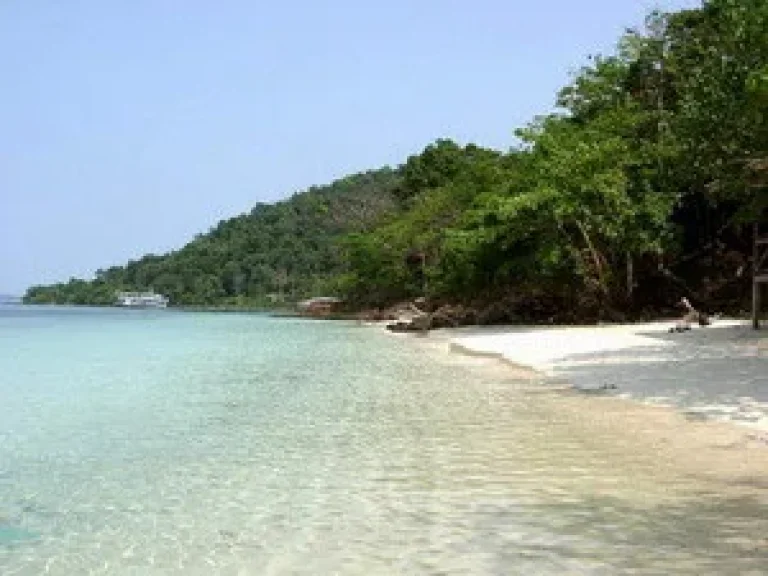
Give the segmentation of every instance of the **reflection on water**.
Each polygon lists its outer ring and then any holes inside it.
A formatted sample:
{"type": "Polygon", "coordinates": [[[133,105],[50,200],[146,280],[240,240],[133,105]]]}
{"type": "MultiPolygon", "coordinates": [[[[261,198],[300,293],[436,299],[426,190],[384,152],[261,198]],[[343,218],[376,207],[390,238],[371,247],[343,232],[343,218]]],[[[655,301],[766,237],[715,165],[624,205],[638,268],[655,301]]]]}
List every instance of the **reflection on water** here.
{"type": "Polygon", "coordinates": [[[0,393],[16,394],[14,415],[0,409],[0,494],[0,574],[329,574],[660,574],[757,574],[768,565],[768,503],[759,478],[732,485],[680,465],[664,449],[576,426],[574,416],[599,425],[607,406],[542,389],[542,385],[493,362],[450,355],[435,347],[348,325],[273,320],[243,316],[171,315],[148,330],[134,318],[98,318],[122,344],[98,343],[96,330],[73,330],[79,342],[62,347],[54,332],[37,332],[38,353],[69,355],[54,361],[57,370],[31,367],[32,353],[18,353],[8,365],[29,385],[23,394],[0,379],[0,393]]]}

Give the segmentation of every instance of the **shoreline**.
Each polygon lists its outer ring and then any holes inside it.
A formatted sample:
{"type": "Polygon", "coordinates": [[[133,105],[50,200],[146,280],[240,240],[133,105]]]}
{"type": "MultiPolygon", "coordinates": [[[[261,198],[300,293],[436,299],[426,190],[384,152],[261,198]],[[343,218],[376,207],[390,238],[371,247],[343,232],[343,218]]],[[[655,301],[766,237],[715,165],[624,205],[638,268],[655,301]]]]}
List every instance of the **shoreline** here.
{"type": "MultiPolygon", "coordinates": [[[[664,333],[670,323],[567,328],[485,327],[442,329],[416,341],[421,345],[478,361],[478,375],[482,377],[484,369],[512,370],[513,379],[530,382],[531,386],[511,386],[509,390],[496,391],[503,402],[503,394],[536,394],[536,401],[531,404],[554,428],[565,428],[574,439],[607,458],[623,461],[629,458],[658,469],[666,477],[677,477],[682,485],[694,478],[705,481],[714,494],[726,489],[755,497],[768,504],[768,428],[764,419],[756,423],[715,417],[711,414],[621,393],[626,381],[617,383],[617,390],[583,386],[585,380],[604,377],[600,367],[609,366],[611,374],[621,374],[623,366],[634,366],[623,355],[634,350],[657,351],[657,347],[632,337],[633,332],[651,330],[651,341],[664,333]],[[568,339],[575,343],[572,348],[583,349],[605,344],[603,351],[594,351],[590,362],[566,357],[568,352],[544,346],[537,356],[529,353],[539,345],[568,339]],[[518,345],[527,339],[529,346],[518,345]],[[623,333],[627,338],[616,338],[623,333]]],[[[746,345],[759,347],[759,365],[764,369],[765,391],[768,395],[768,349],[766,336],[740,332],[743,322],[722,320],[719,331],[670,335],[681,339],[688,357],[676,357],[680,351],[674,342],[661,346],[675,359],[657,359],[673,379],[684,377],[678,385],[683,390],[697,370],[689,371],[698,358],[690,355],[691,348],[720,349],[721,355],[715,362],[727,364],[738,359],[731,348],[746,345]],[[684,342],[690,335],[692,342],[684,342]]],[[[624,378],[632,378],[632,369],[625,371],[624,378]]],[[[735,376],[744,378],[744,371],[735,376]]]]}
{"type": "Polygon", "coordinates": [[[740,320],[721,320],[715,326],[697,329],[681,334],[668,332],[675,323],[663,322],[585,327],[554,327],[462,328],[445,330],[440,336],[454,352],[475,356],[487,357],[532,370],[551,381],[565,382],[583,392],[606,391],[621,398],[676,408],[687,414],[728,421],[759,430],[768,438],[768,336],[752,330],[740,320]]]}

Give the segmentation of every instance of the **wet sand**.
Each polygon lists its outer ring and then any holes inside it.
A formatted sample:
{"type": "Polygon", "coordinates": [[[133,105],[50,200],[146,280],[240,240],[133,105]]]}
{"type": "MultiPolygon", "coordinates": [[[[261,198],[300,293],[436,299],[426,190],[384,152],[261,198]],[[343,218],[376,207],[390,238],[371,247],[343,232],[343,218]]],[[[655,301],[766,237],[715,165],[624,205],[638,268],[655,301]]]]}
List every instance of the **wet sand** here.
{"type": "Polygon", "coordinates": [[[659,477],[667,478],[680,474],[683,482],[686,478],[711,485],[714,490],[728,485],[730,490],[743,488],[745,493],[761,493],[764,503],[768,504],[768,442],[764,435],[730,423],[705,420],[693,421],[678,411],[660,406],[653,406],[611,397],[587,397],[566,393],[547,400],[547,409],[554,409],[563,416],[566,427],[573,436],[605,453],[608,458],[620,459],[621,454],[632,453],[635,460],[644,464],[640,467],[647,470],[655,467],[659,477]]]}
{"type": "Polygon", "coordinates": [[[465,353],[494,357],[525,367],[584,391],[610,389],[614,394],[676,408],[692,416],[734,422],[751,427],[768,437],[768,335],[750,329],[745,323],[737,321],[719,321],[712,327],[700,328],[684,333],[669,333],[673,323],[663,322],[644,324],[588,327],[546,328],[518,327],[486,328],[467,328],[445,331],[437,337],[447,340],[452,348],[465,353]]]}
{"type": "MultiPolygon", "coordinates": [[[[607,383],[625,389],[641,377],[653,380],[662,369],[680,390],[720,376],[717,386],[727,395],[745,382],[768,394],[768,341],[765,334],[747,330],[743,323],[731,321],[714,328],[673,335],[668,333],[669,323],[599,327],[542,329],[532,328],[464,328],[439,331],[427,338],[432,345],[503,367],[515,379],[529,382],[524,393],[538,396],[531,408],[552,425],[609,462],[638,469],[637,481],[659,481],[668,486],[671,497],[716,495],[725,490],[732,496],[742,495],[768,506],[768,433],[764,416],[743,426],[740,421],[712,419],[707,413],[644,402],[601,389],[607,383]],[[631,354],[655,356],[650,364],[632,359],[631,354]],[[686,488],[697,486],[693,494],[686,488]]],[[[505,394],[516,395],[522,391],[493,390],[492,396],[503,403],[505,394]]],[[[752,406],[761,404],[753,398],[752,406]]]]}

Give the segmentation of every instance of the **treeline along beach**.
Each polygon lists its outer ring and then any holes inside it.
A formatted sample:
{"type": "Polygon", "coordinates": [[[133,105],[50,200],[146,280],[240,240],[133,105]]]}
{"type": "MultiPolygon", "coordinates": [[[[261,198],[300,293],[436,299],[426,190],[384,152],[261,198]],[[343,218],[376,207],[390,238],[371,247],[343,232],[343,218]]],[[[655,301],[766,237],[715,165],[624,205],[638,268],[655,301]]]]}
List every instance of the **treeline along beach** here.
{"type": "Polygon", "coordinates": [[[248,213],[222,221],[178,250],[97,271],[95,279],[32,287],[24,297],[27,303],[110,304],[117,290],[155,290],[169,296],[172,305],[262,306],[277,300],[295,301],[313,295],[340,295],[352,309],[382,306],[423,294],[433,303],[468,304],[481,311],[480,323],[538,320],[565,321],[632,318],[669,310],[682,295],[711,310],[737,312],[748,308],[752,222],[764,218],[768,195],[768,4],[764,0],[707,0],[701,8],[649,15],[645,26],[621,36],[614,53],[590,58],[556,96],[557,109],[519,129],[506,152],[440,138],[396,167],[387,167],[349,176],[325,186],[313,187],[275,204],[258,204],[248,213]]]}

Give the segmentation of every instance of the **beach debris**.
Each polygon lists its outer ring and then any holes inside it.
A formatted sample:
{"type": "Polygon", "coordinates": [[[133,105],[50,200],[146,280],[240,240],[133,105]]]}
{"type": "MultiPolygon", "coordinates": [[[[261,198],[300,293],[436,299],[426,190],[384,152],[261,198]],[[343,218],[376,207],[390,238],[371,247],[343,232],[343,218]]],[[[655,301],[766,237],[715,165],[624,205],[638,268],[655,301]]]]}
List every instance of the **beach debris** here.
{"type": "Polygon", "coordinates": [[[459,304],[455,305],[446,304],[438,307],[430,312],[429,303],[423,298],[418,298],[412,302],[402,304],[391,310],[391,315],[395,315],[395,322],[387,326],[391,331],[404,332],[412,331],[421,332],[433,329],[448,328],[476,324],[478,320],[477,313],[474,309],[459,304]]]}
{"type": "Polygon", "coordinates": [[[751,433],[746,436],[746,438],[753,441],[762,443],[768,446],[768,433],[751,433]]]}
{"type": "Polygon", "coordinates": [[[581,394],[590,395],[602,395],[607,394],[612,391],[617,389],[617,385],[613,383],[604,383],[599,386],[594,387],[592,386],[572,386],[571,389],[581,394]]]}
{"type": "Polygon", "coordinates": [[[682,297],[679,303],[686,311],[682,318],[677,322],[675,326],[669,329],[669,333],[679,333],[691,330],[693,323],[703,327],[711,325],[711,319],[709,315],[704,312],[697,311],[686,297],[682,297]]]}
{"type": "Polygon", "coordinates": [[[399,310],[396,311],[397,319],[394,323],[387,325],[387,329],[397,332],[412,332],[410,331],[423,332],[429,330],[431,326],[431,315],[417,307],[416,302],[423,304],[423,302],[417,301],[412,303],[410,302],[400,306],[399,310]]]}

